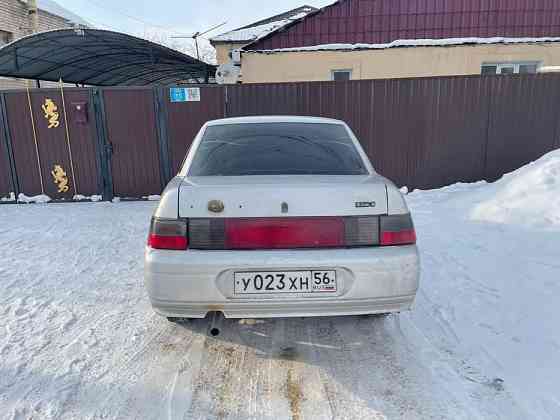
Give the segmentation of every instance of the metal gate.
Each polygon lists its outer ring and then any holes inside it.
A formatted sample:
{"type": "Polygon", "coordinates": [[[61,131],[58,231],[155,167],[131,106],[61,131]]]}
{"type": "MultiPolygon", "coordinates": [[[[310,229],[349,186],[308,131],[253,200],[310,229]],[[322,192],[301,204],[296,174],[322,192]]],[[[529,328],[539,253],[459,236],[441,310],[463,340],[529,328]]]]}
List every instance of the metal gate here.
{"type": "Polygon", "coordinates": [[[154,90],[150,88],[123,89],[119,88],[109,88],[103,90],[107,128],[107,138],[110,162],[110,169],[114,195],[123,198],[136,198],[140,195],[160,194],[164,185],[164,177],[160,157],[156,120],[154,90]]]}
{"type": "Polygon", "coordinates": [[[159,90],[161,101],[164,105],[167,133],[171,170],[171,174],[176,174],[196,135],[204,123],[213,119],[223,118],[225,114],[225,104],[224,100],[225,88],[220,86],[200,87],[200,101],[178,102],[171,102],[169,99],[169,88],[163,88],[159,90]]]}
{"type": "Polygon", "coordinates": [[[12,162],[11,143],[7,127],[7,118],[5,112],[4,96],[0,95],[0,202],[11,201],[14,197],[11,195],[16,193],[17,189],[15,182],[17,178],[13,172],[12,162]]]}
{"type": "Polygon", "coordinates": [[[63,91],[57,89],[43,89],[37,90],[8,92],[4,94],[6,115],[8,122],[14,166],[19,190],[27,195],[45,194],[53,199],[64,200],[72,200],[77,194],[86,195],[96,194],[99,189],[99,174],[95,158],[95,132],[94,119],[88,106],[89,98],[89,90],[67,89],[63,91]]]}

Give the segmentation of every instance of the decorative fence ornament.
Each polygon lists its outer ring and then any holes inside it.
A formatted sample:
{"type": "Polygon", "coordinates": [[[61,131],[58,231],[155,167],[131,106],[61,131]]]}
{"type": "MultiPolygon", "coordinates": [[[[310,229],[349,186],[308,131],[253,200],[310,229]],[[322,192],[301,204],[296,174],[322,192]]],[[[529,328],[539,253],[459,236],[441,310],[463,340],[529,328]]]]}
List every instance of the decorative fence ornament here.
{"type": "Polygon", "coordinates": [[[69,184],[68,186],[69,181],[66,173],[63,168],[59,165],[55,165],[51,173],[54,179],[54,183],[58,186],[58,193],[65,193],[69,191],[69,184]]]}
{"type": "Polygon", "coordinates": [[[58,107],[51,98],[45,98],[45,103],[41,106],[44,112],[44,116],[49,122],[48,128],[56,128],[60,126],[58,107]]]}

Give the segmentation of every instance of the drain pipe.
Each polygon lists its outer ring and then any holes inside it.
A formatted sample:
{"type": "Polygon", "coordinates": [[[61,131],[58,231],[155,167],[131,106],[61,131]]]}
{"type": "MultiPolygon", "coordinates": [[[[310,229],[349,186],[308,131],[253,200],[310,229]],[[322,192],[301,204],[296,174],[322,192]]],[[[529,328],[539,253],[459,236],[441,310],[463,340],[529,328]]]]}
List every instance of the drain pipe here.
{"type": "MultiPolygon", "coordinates": [[[[39,12],[37,4],[37,0],[28,0],[27,3],[28,16],[30,25],[30,31],[32,34],[39,32],[39,12]]],[[[27,86],[31,88],[33,87],[33,80],[27,80],[27,86]]],[[[40,87],[40,82],[38,79],[36,82],[36,87],[40,87]]]]}
{"type": "Polygon", "coordinates": [[[35,0],[28,0],[27,5],[28,3],[28,15],[30,19],[31,27],[31,33],[35,33],[38,32],[39,28],[39,19],[37,1],[35,0]]]}

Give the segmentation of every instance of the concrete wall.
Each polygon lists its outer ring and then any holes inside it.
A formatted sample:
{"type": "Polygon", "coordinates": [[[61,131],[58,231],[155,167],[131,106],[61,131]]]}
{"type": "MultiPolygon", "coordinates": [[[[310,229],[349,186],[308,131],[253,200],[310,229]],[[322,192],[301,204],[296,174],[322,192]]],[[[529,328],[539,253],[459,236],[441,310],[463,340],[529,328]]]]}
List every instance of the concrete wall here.
{"type": "MultiPolygon", "coordinates": [[[[28,10],[25,4],[19,0],[1,0],[0,11],[0,30],[13,33],[13,40],[14,40],[31,33],[31,22],[28,16],[28,10]]],[[[72,26],[72,24],[63,18],[51,14],[39,9],[39,31],[43,31],[72,26]]],[[[0,89],[23,88],[27,86],[26,81],[22,79],[4,78],[0,76],[0,89]]]]}
{"type": "Polygon", "coordinates": [[[474,45],[468,46],[395,48],[382,50],[341,51],[281,52],[272,54],[256,53],[243,53],[242,60],[243,83],[252,83],[310,81],[320,81],[331,80],[331,70],[352,69],[352,79],[376,79],[481,74],[481,64],[489,62],[528,61],[539,61],[544,65],[560,65],[560,42],[552,43],[474,45]]]}

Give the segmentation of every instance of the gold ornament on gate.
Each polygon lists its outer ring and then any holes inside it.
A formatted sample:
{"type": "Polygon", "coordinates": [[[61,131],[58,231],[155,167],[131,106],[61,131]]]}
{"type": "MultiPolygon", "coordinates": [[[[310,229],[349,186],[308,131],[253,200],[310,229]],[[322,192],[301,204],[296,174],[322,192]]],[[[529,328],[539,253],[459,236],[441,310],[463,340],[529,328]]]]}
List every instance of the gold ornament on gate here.
{"type": "Polygon", "coordinates": [[[56,128],[60,126],[58,107],[51,98],[45,98],[45,103],[41,106],[44,112],[44,116],[49,122],[48,128],[56,128]]]}
{"type": "Polygon", "coordinates": [[[59,165],[54,165],[53,171],[51,171],[55,184],[57,184],[59,193],[65,193],[69,191],[69,184],[68,186],[69,181],[66,173],[63,168],[59,165]]]}

